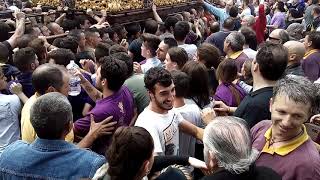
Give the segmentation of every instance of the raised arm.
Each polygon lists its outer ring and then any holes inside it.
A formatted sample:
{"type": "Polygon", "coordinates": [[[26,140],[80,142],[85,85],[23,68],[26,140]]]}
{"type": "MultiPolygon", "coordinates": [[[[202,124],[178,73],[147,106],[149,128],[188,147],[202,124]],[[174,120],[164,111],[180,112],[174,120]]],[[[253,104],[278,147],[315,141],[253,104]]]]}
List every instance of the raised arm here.
{"type": "Polygon", "coordinates": [[[157,12],[156,7],[156,6],[153,2],[152,7],[152,9],[153,15],[155,19],[158,23],[162,23],[163,21],[157,12]]]}
{"type": "Polygon", "coordinates": [[[17,39],[23,35],[25,31],[25,14],[22,12],[18,11],[15,13],[16,23],[16,29],[14,33],[7,41],[11,46],[14,49],[16,47],[17,43],[17,39]]]}

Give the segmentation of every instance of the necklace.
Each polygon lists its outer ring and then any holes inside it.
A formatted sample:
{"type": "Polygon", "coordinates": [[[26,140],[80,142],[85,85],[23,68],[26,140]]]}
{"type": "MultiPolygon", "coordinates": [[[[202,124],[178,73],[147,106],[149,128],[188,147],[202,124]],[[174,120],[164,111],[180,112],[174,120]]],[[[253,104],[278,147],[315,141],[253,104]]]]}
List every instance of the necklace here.
{"type": "Polygon", "coordinates": [[[293,137],[287,138],[289,139],[279,140],[277,141],[272,138],[271,138],[269,143],[269,147],[273,145],[275,143],[284,142],[289,141],[298,137],[302,134],[303,134],[304,130],[303,132],[303,128],[298,134],[293,137]]]}

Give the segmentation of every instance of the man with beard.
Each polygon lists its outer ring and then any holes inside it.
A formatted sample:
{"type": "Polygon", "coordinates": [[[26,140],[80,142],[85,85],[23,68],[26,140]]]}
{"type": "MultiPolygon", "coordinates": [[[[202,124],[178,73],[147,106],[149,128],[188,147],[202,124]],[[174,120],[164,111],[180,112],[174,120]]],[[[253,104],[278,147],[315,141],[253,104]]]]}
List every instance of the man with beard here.
{"type": "MultiPolygon", "coordinates": [[[[74,131],[75,135],[82,137],[88,133],[90,129],[90,117],[92,114],[96,122],[99,122],[103,120],[107,117],[112,116],[114,122],[117,122],[116,128],[120,126],[129,126],[134,115],[134,106],[133,97],[131,93],[127,87],[123,86],[124,81],[126,80],[127,74],[127,67],[124,62],[114,58],[115,57],[108,56],[100,59],[101,62],[103,62],[97,71],[96,85],[98,89],[102,90],[102,94],[98,93],[95,95],[100,96],[95,98],[96,102],[96,105],[85,117],[78,120],[74,123],[74,131]]],[[[111,136],[103,136],[95,141],[92,147],[92,150],[100,154],[104,155],[111,141],[111,136]]],[[[89,96],[93,91],[98,91],[91,87],[83,87],[88,92],[89,96]]]]}
{"type": "MultiPolygon", "coordinates": [[[[150,98],[150,103],[139,116],[134,126],[139,126],[145,128],[151,135],[153,139],[154,143],[154,151],[155,155],[178,155],[179,149],[179,130],[196,138],[202,141],[203,133],[203,129],[200,128],[187,121],[182,117],[180,113],[173,109],[173,105],[175,93],[175,87],[170,72],[160,67],[154,67],[149,70],[146,74],[144,79],[146,88],[147,88],[150,98]]],[[[214,113],[212,109],[205,109],[202,115],[202,119],[207,125],[214,117],[214,113]]]]}

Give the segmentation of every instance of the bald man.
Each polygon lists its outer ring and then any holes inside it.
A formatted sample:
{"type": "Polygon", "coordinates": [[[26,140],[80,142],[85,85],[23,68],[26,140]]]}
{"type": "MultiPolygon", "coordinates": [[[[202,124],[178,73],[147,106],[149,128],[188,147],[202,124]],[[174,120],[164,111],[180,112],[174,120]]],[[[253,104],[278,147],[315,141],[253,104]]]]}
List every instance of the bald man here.
{"type": "Polygon", "coordinates": [[[267,41],[268,41],[279,44],[283,44],[290,40],[290,39],[289,35],[287,31],[282,29],[276,29],[274,30],[270,33],[268,38],[267,41]]]}
{"type": "Polygon", "coordinates": [[[304,76],[304,73],[300,62],[303,58],[304,55],[306,51],[304,44],[297,41],[289,41],[284,44],[284,45],[288,50],[288,63],[285,72],[286,75],[291,74],[300,76],[304,76]]]}

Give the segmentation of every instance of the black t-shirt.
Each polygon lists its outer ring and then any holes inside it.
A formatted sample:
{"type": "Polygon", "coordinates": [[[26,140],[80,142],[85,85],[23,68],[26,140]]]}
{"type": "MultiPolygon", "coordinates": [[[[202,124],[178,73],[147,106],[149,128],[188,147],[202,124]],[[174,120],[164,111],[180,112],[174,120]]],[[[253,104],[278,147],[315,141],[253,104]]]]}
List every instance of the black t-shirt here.
{"type": "Polygon", "coordinates": [[[269,110],[269,107],[270,99],[272,96],[273,91],[273,87],[264,87],[266,88],[259,89],[255,91],[248,94],[242,101],[234,114],[234,116],[239,117],[245,120],[248,124],[250,128],[252,127],[259,122],[266,119],[271,119],[271,114],[269,110]]]}
{"type": "Polygon", "coordinates": [[[215,173],[209,176],[202,178],[202,180],[280,180],[282,179],[281,176],[271,169],[266,167],[261,167],[252,165],[251,167],[250,165],[249,171],[239,174],[233,174],[230,172],[226,170],[223,170],[215,173]]]}

